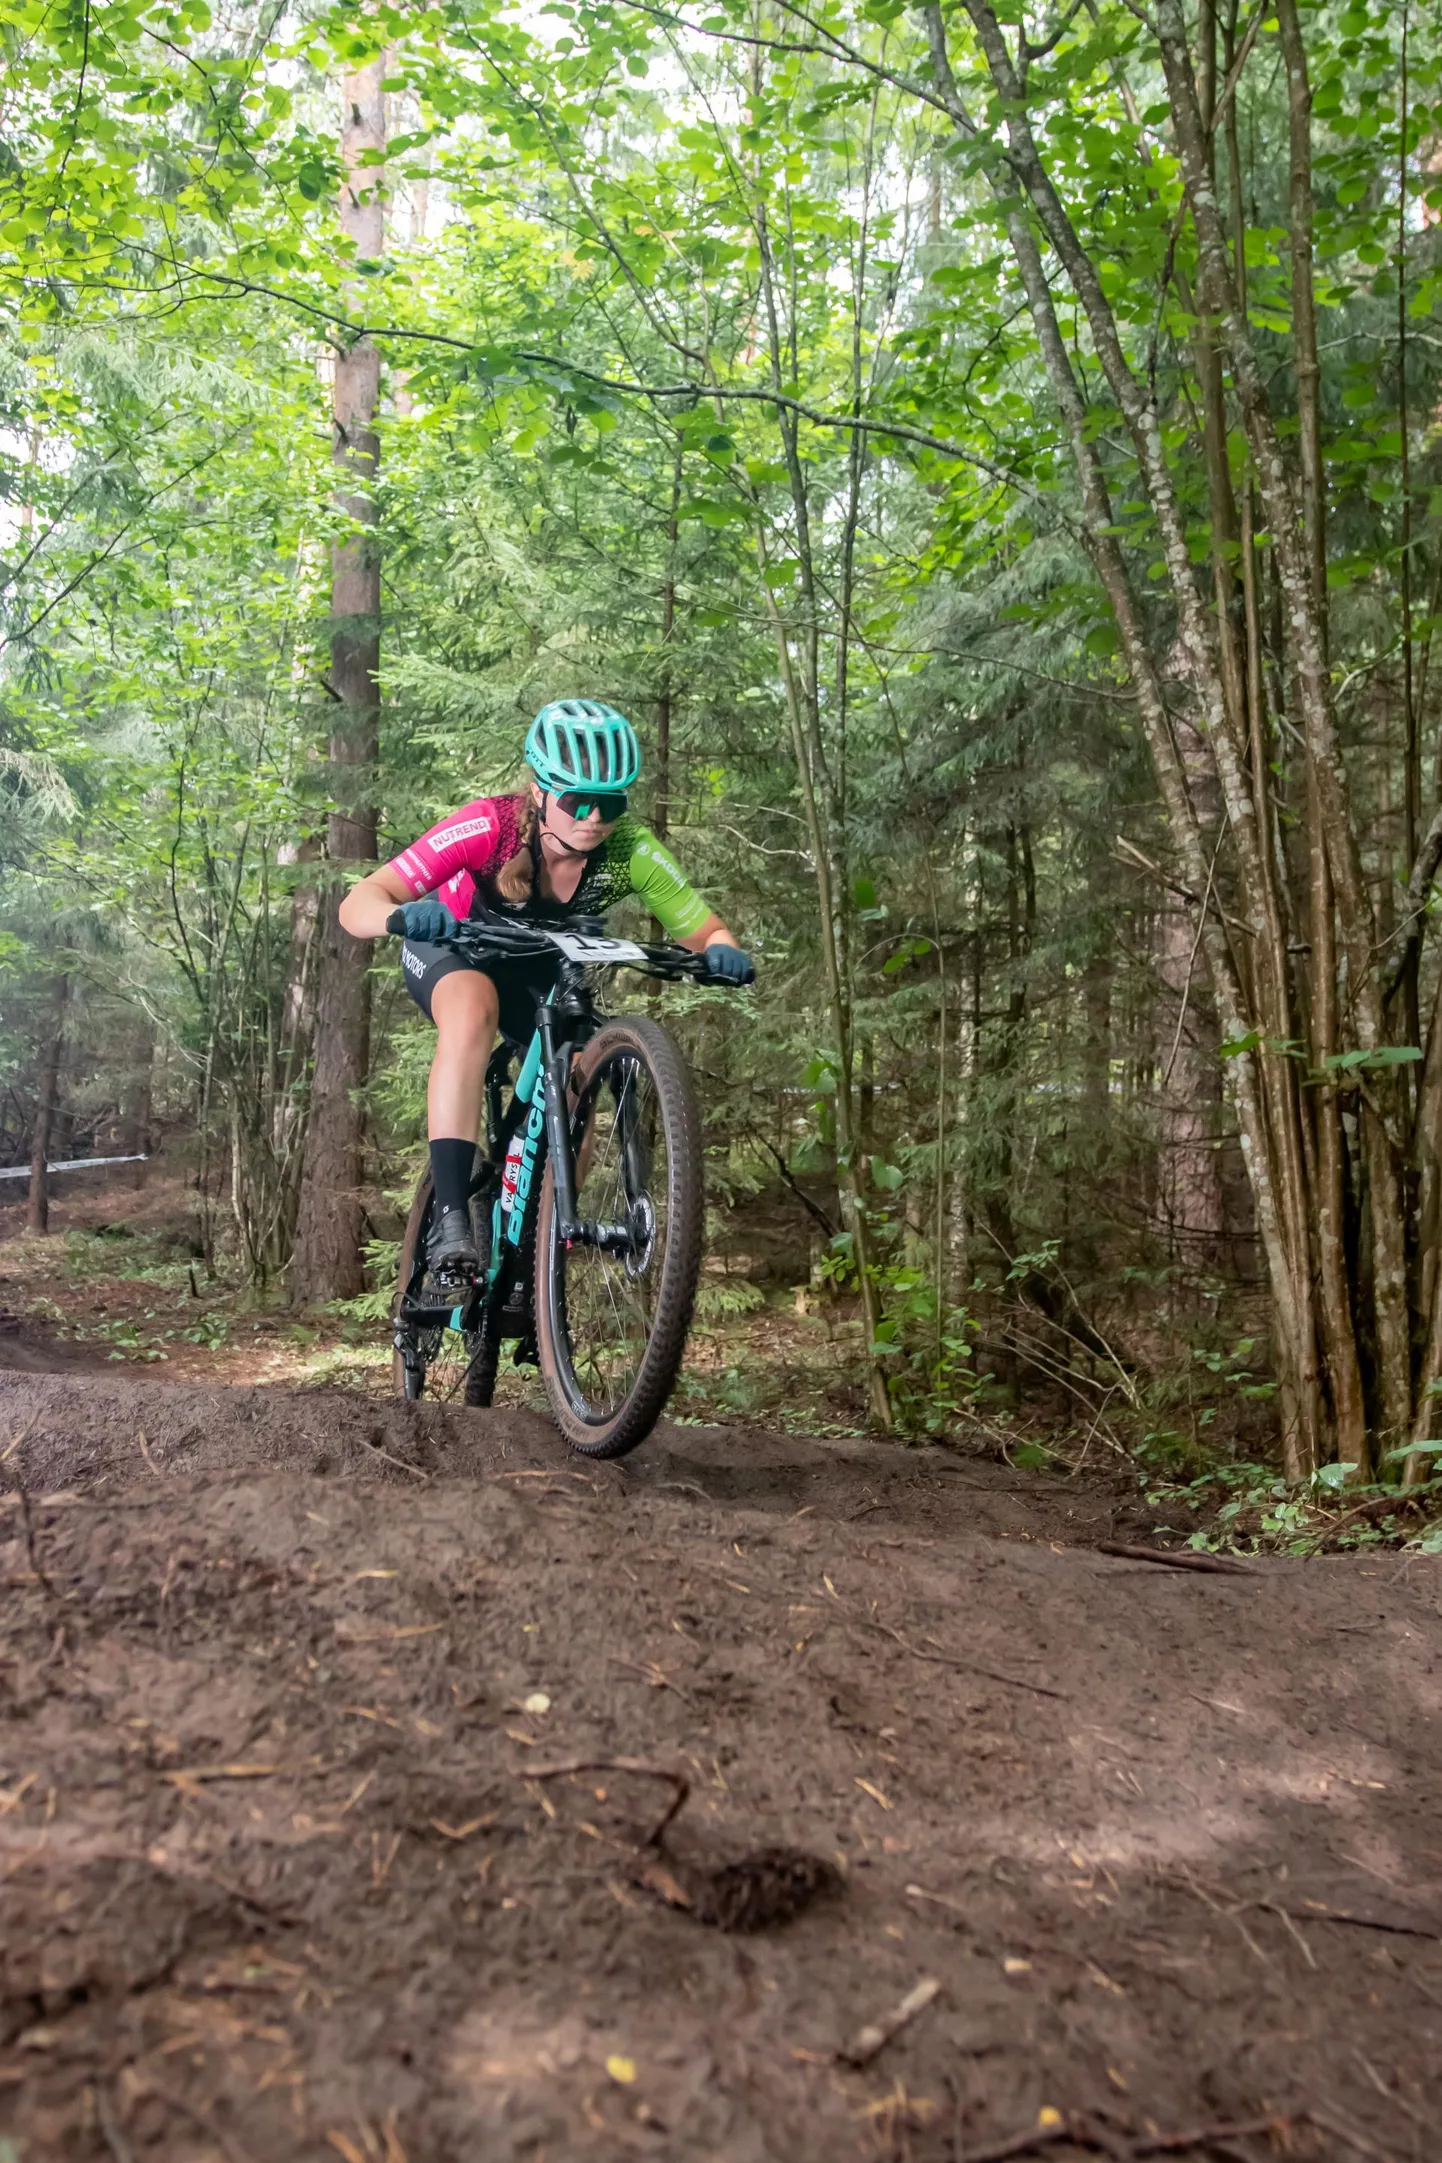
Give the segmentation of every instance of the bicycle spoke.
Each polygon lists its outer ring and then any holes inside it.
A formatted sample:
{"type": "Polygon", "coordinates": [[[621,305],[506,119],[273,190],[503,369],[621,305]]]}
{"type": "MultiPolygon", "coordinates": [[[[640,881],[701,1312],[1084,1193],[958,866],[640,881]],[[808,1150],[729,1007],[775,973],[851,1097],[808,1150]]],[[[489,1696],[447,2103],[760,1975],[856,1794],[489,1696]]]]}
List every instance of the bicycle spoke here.
{"type": "Polygon", "coordinates": [[[577,1149],[578,1179],[577,1211],[582,1220],[630,1226],[633,1244],[627,1253],[577,1246],[559,1260],[565,1279],[565,1305],[573,1374],[592,1418],[605,1417],[625,1400],[635,1382],[649,1342],[653,1306],[652,1285],[663,1260],[667,1233],[665,1152],[654,1082],[641,1061],[631,1053],[619,1054],[591,1083],[577,1149]]]}

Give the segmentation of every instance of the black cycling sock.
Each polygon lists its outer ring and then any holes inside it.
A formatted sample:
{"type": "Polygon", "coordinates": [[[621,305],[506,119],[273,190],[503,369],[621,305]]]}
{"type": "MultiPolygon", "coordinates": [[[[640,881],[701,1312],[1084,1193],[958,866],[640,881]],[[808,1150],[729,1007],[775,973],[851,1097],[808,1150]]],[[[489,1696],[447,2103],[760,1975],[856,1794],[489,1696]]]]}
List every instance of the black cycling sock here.
{"type": "Polygon", "coordinates": [[[431,1172],[435,1194],[442,1210],[467,1208],[476,1151],[475,1143],[464,1138],[431,1139],[429,1146],[431,1172]]]}

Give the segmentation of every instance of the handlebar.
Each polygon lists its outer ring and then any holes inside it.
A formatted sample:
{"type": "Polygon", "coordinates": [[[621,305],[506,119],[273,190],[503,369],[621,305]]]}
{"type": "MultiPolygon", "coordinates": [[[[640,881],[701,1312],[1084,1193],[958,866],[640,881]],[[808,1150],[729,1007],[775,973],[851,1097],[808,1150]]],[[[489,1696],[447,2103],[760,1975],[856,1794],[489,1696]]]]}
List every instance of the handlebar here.
{"type": "MultiPolygon", "coordinates": [[[[550,953],[577,964],[619,968],[627,967],[658,977],[702,981],[713,985],[726,982],[712,974],[702,954],[672,943],[656,944],[611,938],[596,920],[578,919],[574,924],[554,929],[487,913],[458,923],[456,934],[437,943],[477,963],[489,958],[536,958],[550,953]]],[[[388,934],[405,936],[404,910],[397,907],[385,920],[388,934]]]]}

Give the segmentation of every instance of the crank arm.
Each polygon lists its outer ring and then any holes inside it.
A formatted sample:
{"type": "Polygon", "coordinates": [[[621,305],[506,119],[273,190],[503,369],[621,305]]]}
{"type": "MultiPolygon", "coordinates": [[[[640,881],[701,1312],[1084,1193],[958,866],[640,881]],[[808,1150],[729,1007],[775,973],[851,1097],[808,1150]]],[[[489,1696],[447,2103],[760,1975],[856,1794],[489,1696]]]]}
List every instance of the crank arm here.
{"type": "Polygon", "coordinates": [[[478,1287],[468,1285],[456,1287],[456,1297],[427,1300],[403,1299],[396,1320],[397,1324],[431,1328],[453,1326],[470,1330],[476,1326],[483,1294],[478,1287]]]}

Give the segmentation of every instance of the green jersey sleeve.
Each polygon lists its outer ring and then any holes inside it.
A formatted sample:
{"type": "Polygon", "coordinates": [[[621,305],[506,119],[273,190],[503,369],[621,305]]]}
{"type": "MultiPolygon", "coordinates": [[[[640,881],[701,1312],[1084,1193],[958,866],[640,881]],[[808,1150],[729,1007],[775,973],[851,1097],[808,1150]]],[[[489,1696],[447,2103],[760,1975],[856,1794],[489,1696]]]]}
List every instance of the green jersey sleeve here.
{"type": "Polygon", "coordinates": [[[669,852],[649,829],[637,823],[634,829],[629,864],[631,886],[672,939],[681,939],[696,933],[712,912],[707,904],[694,890],[669,852]]]}

